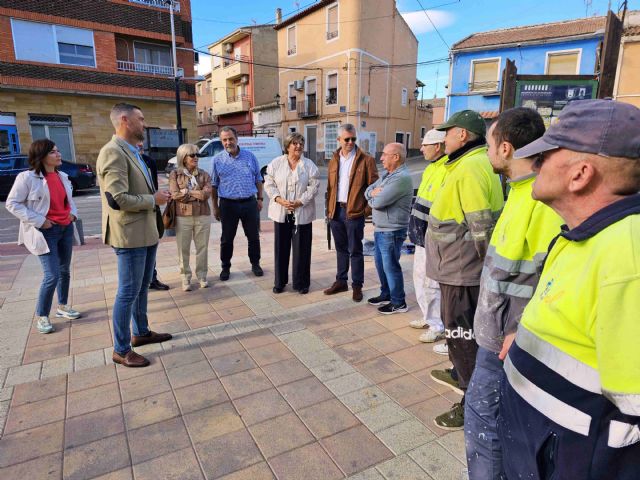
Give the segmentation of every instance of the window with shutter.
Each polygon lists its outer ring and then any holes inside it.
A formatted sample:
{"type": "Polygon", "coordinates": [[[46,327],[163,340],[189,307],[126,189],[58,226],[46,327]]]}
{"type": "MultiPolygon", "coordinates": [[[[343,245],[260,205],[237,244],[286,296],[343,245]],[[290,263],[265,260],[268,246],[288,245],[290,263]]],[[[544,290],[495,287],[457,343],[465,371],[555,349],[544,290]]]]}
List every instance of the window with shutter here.
{"type": "Polygon", "coordinates": [[[494,91],[498,89],[498,80],[500,59],[488,59],[490,60],[472,61],[472,76],[469,91],[494,91]]]}
{"type": "Polygon", "coordinates": [[[573,51],[569,52],[547,52],[547,68],[546,75],[573,75],[578,74],[579,51],[573,51]]]}

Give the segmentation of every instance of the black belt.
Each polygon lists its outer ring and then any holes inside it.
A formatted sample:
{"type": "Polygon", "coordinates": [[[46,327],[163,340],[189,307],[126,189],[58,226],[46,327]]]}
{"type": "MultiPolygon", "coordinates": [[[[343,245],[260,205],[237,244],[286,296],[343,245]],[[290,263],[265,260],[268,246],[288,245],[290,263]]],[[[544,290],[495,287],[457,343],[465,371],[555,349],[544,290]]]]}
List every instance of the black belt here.
{"type": "Polygon", "coordinates": [[[342,208],[345,209],[347,208],[347,203],[343,202],[337,202],[337,205],[342,208]]]}
{"type": "Polygon", "coordinates": [[[250,196],[250,197],[234,199],[229,198],[225,198],[221,197],[221,200],[229,201],[231,202],[242,203],[250,201],[255,200],[255,196],[250,196]]]}

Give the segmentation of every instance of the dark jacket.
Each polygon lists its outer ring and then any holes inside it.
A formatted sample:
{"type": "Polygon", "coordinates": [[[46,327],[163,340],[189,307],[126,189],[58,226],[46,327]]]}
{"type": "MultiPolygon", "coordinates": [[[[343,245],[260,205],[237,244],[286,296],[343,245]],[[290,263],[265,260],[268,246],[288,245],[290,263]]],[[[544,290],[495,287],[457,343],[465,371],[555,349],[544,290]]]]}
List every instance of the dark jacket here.
{"type": "MultiPolygon", "coordinates": [[[[357,146],[356,155],[351,169],[347,205],[347,218],[352,219],[371,214],[371,209],[368,204],[364,194],[365,190],[378,179],[378,174],[375,159],[361,150],[357,146]]],[[[339,183],[338,178],[340,166],[340,148],[334,154],[328,165],[327,198],[327,218],[332,219],[334,215],[337,200],[338,188],[339,183]]]]}

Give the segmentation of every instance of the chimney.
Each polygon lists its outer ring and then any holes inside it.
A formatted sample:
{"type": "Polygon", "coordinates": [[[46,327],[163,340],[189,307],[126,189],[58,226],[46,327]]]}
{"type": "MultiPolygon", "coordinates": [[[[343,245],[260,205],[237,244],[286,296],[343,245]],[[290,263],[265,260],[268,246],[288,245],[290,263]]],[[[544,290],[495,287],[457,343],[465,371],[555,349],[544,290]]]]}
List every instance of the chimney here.
{"type": "Polygon", "coordinates": [[[275,21],[276,25],[281,23],[282,21],[282,9],[280,8],[276,8],[276,14],[275,21]]]}

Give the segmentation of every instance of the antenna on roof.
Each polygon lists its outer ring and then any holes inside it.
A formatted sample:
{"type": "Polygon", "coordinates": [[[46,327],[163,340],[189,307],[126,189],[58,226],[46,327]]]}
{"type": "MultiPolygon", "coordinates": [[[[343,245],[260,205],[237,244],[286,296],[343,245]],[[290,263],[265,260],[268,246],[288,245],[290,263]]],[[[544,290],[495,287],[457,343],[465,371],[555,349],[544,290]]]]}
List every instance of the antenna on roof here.
{"type": "Polygon", "coordinates": [[[589,15],[589,11],[592,6],[592,4],[593,0],[584,0],[585,8],[585,17],[588,17],[589,15]]]}

